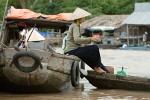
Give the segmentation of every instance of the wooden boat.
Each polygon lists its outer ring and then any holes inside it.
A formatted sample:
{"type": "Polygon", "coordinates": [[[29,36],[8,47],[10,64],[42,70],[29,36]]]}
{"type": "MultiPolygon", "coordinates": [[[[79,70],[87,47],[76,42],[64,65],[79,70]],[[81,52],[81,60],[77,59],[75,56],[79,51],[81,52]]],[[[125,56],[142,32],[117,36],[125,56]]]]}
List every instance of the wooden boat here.
{"type": "Polygon", "coordinates": [[[123,76],[112,74],[100,74],[94,71],[87,71],[81,70],[81,71],[84,76],[89,82],[91,84],[99,89],[122,89],[133,90],[137,90],[150,91],[150,79],[136,76],[123,76]]]}
{"type": "Polygon", "coordinates": [[[117,49],[123,45],[121,44],[95,44],[101,49],[117,49]]]}
{"type": "Polygon", "coordinates": [[[119,47],[120,50],[146,50],[146,51],[150,50],[150,46],[149,45],[147,46],[133,46],[123,47],[119,47]]]}
{"type": "MultiPolygon", "coordinates": [[[[67,88],[69,88],[72,83],[73,88],[74,87],[78,86],[79,82],[79,65],[80,59],[74,56],[68,55],[64,55],[53,51],[51,47],[48,44],[48,47],[44,45],[45,46],[38,45],[39,48],[21,48],[19,52],[14,49],[14,46],[16,42],[17,41],[16,36],[18,36],[18,27],[17,23],[20,22],[24,22],[26,25],[31,26],[36,25],[37,28],[49,27],[54,28],[61,28],[62,26],[70,24],[70,22],[62,21],[50,21],[43,19],[8,19],[4,22],[6,23],[5,29],[2,33],[0,43],[0,90],[16,92],[58,92],[62,91],[67,88]]],[[[46,40],[41,43],[45,44],[46,40]]],[[[33,44],[34,47],[37,44],[33,44]]]]}

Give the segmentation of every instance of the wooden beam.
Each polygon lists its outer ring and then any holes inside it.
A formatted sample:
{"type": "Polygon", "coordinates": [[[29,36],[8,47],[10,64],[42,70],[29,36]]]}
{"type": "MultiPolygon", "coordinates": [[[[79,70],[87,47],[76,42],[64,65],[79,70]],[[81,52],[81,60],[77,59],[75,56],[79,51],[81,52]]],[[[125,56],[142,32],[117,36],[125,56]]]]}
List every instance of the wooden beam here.
{"type": "Polygon", "coordinates": [[[127,26],[127,44],[129,47],[129,32],[128,23],[127,26]]]}

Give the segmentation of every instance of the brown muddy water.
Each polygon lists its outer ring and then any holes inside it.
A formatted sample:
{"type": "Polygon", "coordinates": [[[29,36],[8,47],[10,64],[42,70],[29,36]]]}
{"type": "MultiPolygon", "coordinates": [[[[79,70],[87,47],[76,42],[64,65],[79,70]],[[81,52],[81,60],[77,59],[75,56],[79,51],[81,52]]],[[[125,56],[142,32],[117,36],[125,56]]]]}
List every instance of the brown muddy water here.
{"type": "MultiPolygon", "coordinates": [[[[150,100],[150,92],[142,91],[125,90],[113,89],[98,89],[91,85],[90,85],[88,81],[85,78],[81,80],[80,83],[84,84],[84,87],[81,89],[75,89],[71,87],[67,90],[64,91],[60,93],[50,93],[42,94],[44,93],[32,94],[22,94],[6,93],[0,92],[0,100],[150,100]]],[[[131,75],[136,76],[146,77],[150,78],[150,51],[142,51],[124,50],[120,50],[100,49],[101,57],[102,57],[102,61],[104,65],[109,65],[114,66],[115,70],[115,73],[120,70],[121,70],[121,67],[124,67],[127,74],[127,75],[131,75]]],[[[60,52],[61,50],[60,48],[56,48],[57,52],[60,52]]],[[[89,70],[90,69],[87,65],[85,70],[89,70]]]]}

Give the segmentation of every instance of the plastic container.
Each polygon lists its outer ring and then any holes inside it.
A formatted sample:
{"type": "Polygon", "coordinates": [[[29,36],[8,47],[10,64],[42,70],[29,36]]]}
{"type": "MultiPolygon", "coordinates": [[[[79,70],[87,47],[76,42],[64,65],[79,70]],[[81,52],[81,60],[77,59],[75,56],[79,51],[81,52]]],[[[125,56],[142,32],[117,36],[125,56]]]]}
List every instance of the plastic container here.
{"type": "Polygon", "coordinates": [[[121,71],[117,71],[117,75],[123,76],[127,76],[125,71],[124,70],[123,66],[121,71]]]}

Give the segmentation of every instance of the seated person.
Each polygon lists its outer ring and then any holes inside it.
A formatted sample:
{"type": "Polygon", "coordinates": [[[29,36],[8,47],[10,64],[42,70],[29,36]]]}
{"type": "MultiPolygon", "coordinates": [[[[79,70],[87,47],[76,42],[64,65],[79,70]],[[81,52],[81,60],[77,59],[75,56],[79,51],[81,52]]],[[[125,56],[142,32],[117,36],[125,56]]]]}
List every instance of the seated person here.
{"type": "Polygon", "coordinates": [[[83,38],[81,37],[80,28],[80,24],[85,21],[86,17],[90,15],[91,15],[91,14],[84,10],[80,8],[77,8],[73,13],[71,18],[74,22],[70,25],[69,30],[67,34],[66,42],[66,46],[64,52],[65,54],[74,55],[78,57],[83,61],[95,71],[102,74],[103,73],[112,73],[112,74],[114,73],[113,68],[109,66],[107,67],[102,64],[99,49],[96,45],[92,45],[83,47],[80,45],[85,44],[90,44],[92,42],[100,42],[101,38],[100,34],[102,33],[96,34],[91,37],[83,38]]]}

